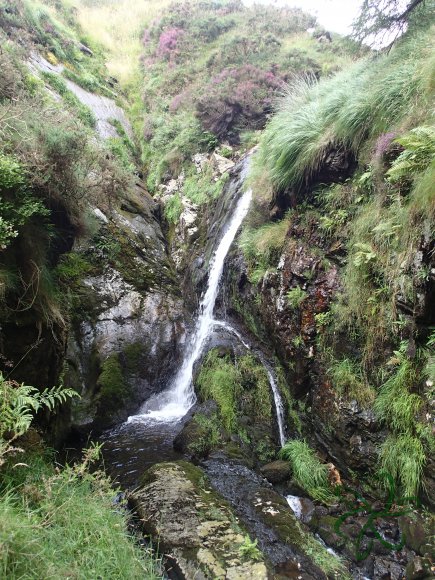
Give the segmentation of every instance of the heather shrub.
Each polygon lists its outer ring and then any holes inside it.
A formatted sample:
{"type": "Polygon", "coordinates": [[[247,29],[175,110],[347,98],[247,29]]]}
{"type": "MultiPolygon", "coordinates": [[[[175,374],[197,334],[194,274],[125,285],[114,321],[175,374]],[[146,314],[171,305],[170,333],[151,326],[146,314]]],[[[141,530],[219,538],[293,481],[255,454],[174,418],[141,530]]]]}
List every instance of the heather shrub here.
{"type": "Polygon", "coordinates": [[[225,69],[211,80],[205,88],[196,105],[197,114],[205,128],[214,133],[219,139],[228,134],[233,137],[241,127],[253,129],[260,128],[266,120],[266,114],[272,110],[273,98],[277,90],[283,89],[283,80],[273,72],[264,70],[248,64],[241,67],[229,69],[225,69]]]}

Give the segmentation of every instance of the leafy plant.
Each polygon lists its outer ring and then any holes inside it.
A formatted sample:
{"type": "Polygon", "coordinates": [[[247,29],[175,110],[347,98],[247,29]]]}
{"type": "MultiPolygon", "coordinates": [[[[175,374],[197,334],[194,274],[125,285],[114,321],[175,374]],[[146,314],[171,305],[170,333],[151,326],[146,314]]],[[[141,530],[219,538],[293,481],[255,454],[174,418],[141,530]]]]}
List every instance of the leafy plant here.
{"type": "Polygon", "coordinates": [[[240,557],[244,559],[244,560],[259,561],[262,559],[262,555],[261,551],[257,547],[258,541],[256,538],[253,542],[249,537],[250,536],[245,536],[243,543],[239,546],[238,550],[240,557]]]}
{"type": "Polygon", "coordinates": [[[35,415],[40,409],[45,408],[50,411],[54,410],[57,404],[65,403],[67,399],[74,397],[79,396],[77,392],[71,389],[67,389],[60,386],[58,387],[47,388],[42,391],[32,387],[17,383],[6,379],[0,371],[0,390],[1,394],[0,407],[0,468],[5,462],[8,454],[17,452],[19,449],[13,447],[13,442],[30,428],[35,415]]]}
{"type": "Polygon", "coordinates": [[[435,128],[428,126],[420,126],[413,129],[406,134],[395,139],[395,142],[402,146],[404,150],[393,162],[390,168],[387,172],[387,176],[390,181],[394,183],[404,178],[408,179],[412,178],[415,174],[425,170],[433,160],[435,156],[435,128]]]}

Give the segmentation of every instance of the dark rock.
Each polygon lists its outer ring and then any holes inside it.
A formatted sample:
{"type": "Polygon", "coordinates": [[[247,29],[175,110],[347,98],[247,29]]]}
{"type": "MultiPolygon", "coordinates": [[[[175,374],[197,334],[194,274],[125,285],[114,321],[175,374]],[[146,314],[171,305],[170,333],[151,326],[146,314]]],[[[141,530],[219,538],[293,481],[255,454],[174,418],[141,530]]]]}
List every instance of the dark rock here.
{"type": "Polygon", "coordinates": [[[411,515],[401,516],[399,520],[400,529],[406,546],[422,556],[427,552],[434,548],[430,543],[432,538],[434,538],[435,530],[435,517],[431,514],[422,514],[415,512],[411,515]]]}
{"type": "Polygon", "coordinates": [[[399,564],[393,561],[386,559],[382,557],[374,557],[374,577],[377,580],[403,580],[403,567],[399,564]]]}
{"type": "Polygon", "coordinates": [[[278,573],[283,570],[292,570],[293,563],[298,562],[298,576],[289,576],[296,578],[300,576],[305,579],[325,579],[327,576],[323,570],[324,565],[336,569],[327,577],[348,578],[346,567],[326,551],[325,547],[312,536],[304,525],[297,519],[284,498],[273,489],[265,486],[263,478],[244,466],[227,462],[223,459],[209,459],[204,465],[213,486],[232,506],[240,518],[258,540],[258,545],[274,566],[278,573]]]}
{"type": "Polygon", "coordinates": [[[431,566],[431,562],[428,558],[424,558],[417,556],[406,566],[406,580],[420,580],[428,578],[434,578],[433,574],[434,570],[431,566]]]}
{"type": "Polygon", "coordinates": [[[278,460],[267,464],[261,467],[260,471],[269,482],[274,483],[281,483],[291,478],[291,469],[289,461],[278,460]]]}

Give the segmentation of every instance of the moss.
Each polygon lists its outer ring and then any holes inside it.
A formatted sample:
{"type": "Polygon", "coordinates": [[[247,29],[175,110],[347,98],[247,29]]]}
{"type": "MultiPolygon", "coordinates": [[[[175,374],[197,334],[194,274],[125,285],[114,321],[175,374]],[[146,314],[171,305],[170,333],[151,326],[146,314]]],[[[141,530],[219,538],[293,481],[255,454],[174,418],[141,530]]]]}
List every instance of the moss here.
{"type": "Polygon", "coordinates": [[[137,373],[140,369],[140,364],[142,361],[144,354],[144,346],[142,342],[134,342],[123,347],[123,351],[125,367],[127,374],[133,374],[137,373]]]}
{"type": "Polygon", "coordinates": [[[100,405],[104,410],[111,411],[115,410],[119,405],[124,403],[130,393],[130,389],[128,384],[124,378],[118,354],[112,354],[104,361],[101,367],[101,372],[98,378],[97,385],[100,391],[100,405]]]}

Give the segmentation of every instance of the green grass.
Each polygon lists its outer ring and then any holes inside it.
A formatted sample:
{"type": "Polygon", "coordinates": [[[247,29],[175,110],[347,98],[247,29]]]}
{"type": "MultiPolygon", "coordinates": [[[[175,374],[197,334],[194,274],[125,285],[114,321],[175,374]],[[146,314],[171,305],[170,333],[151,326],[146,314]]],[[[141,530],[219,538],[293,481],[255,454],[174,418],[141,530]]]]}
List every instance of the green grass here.
{"type": "Polygon", "coordinates": [[[333,389],[339,396],[343,396],[347,400],[355,400],[365,407],[370,407],[374,400],[376,395],[375,390],[367,382],[364,377],[360,365],[355,361],[348,358],[340,360],[331,360],[332,363],[328,369],[328,373],[331,379],[333,389]]]}
{"type": "Polygon", "coordinates": [[[196,382],[200,394],[203,399],[212,399],[217,403],[223,426],[229,432],[234,432],[237,427],[237,402],[240,395],[240,376],[238,370],[227,357],[220,357],[217,350],[212,350],[207,356],[196,382]]]}
{"type": "Polygon", "coordinates": [[[69,578],[94,579],[100,577],[114,580],[123,577],[135,579],[148,578],[160,578],[157,563],[153,556],[138,545],[127,529],[126,513],[122,507],[113,505],[114,491],[105,477],[99,472],[90,475],[79,466],[58,471],[46,460],[39,457],[26,456],[19,459],[24,464],[4,474],[0,498],[0,577],[15,580],[24,578],[45,579],[69,578]]]}
{"type": "Polygon", "coordinates": [[[290,440],[284,445],[279,454],[281,458],[290,462],[292,468],[294,481],[313,498],[323,502],[328,502],[332,500],[333,495],[329,488],[328,477],[328,470],[325,464],[321,463],[316,454],[305,441],[297,440],[290,440]]]}
{"type": "Polygon", "coordinates": [[[207,355],[196,380],[196,386],[201,399],[206,400],[212,399],[217,403],[219,410],[219,416],[224,429],[231,433],[236,433],[242,437],[246,435],[239,424],[239,418],[243,415],[248,416],[254,421],[270,424],[273,419],[271,392],[267,373],[262,364],[252,355],[246,355],[232,360],[229,355],[220,356],[218,349],[213,349],[207,355]]]}
{"type": "Polygon", "coordinates": [[[408,433],[390,434],[380,448],[380,468],[386,473],[391,475],[399,486],[399,488],[405,498],[414,498],[418,496],[420,490],[423,473],[423,469],[426,461],[426,454],[422,442],[419,438],[408,433]]]}
{"type": "Polygon", "coordinates": [[[263,225],[258,228],[254,228],[248,226],[243,229],[239,239],[239,246],[248,264],[250,280],[254,283],[259,282],[269,268],[276,267],[285,244],[286,236],[291,224],[291,217],[289,213],[285,218],[280,221],[263,225]]]}
{"type": "Polygon", "coordinates": [[[430,30],[417,37],[402,41],[387,55],[377,59],[366,59],[325,81],[315,84],[300,79],[291,88],[288,96],[281,104],[280,109],[268,126],[263,138],[258,163],[268,168],[272,181],[277,188],[288,188],[299,189],[313,177],[322,165],[330,148],[341,144],[357,153],[365,140],[397,127],[406,118],[413,117],[417,119],[430,115],[431,92],[428,86],[429,71],[423,66],[432,53],[432,36],[430,30]]]}

